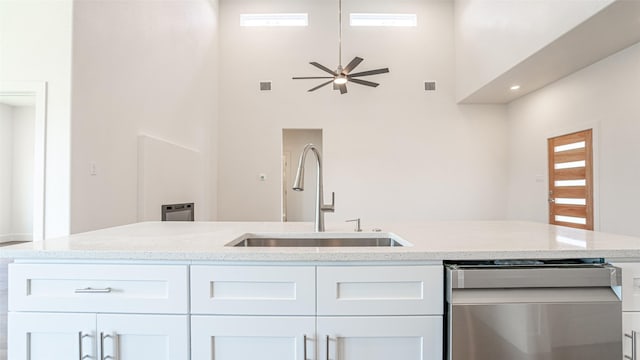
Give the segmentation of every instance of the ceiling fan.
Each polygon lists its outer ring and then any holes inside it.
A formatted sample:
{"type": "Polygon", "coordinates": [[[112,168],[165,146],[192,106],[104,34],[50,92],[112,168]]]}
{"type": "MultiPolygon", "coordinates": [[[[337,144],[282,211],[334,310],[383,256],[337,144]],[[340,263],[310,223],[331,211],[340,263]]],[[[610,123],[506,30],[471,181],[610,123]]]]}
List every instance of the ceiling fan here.
{"type": "Polygon", "coordinates": [[[342,50],[341,46],[342,42],[342,9],[341,4],[342,0],[339,0],[339,64],[336,70],[333,70],[316,62],[310,62],[310,64],[318,68],[331,75],[331,76],[294,77],[293,78],[294,80],[303,79],[331,79],[323,83],[308,90],[308,92],[312,92],[333,82],[333,90],[339,90],[341,94],[347,93],[347,83],[350,82],[361,85],[376,87],[380,84],[374,82],[358,79],[360,77],[380,74],[389,72],[389,68],[383,68],[353,73],[352,72],[363,60],[362,58],[355,56],[343,69],[342,64],[342,50]]]}

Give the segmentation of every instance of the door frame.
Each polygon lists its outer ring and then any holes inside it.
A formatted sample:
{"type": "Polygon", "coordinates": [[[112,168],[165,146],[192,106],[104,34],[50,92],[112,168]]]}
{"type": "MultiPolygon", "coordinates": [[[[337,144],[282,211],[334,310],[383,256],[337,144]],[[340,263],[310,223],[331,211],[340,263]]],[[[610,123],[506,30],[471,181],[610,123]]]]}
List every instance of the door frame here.
{"type": "Polygon", "coordinates": [[[33,241],[39,241],[44,240],[45,232],[45,211],[46,157],[46,135],[47,91],[47,83],[30,81],[20,82],[6,82],[0,81],[0,95],[17,96],[33,96],[35,100],[34,146],[33,191],[33,220],[32,235],[33,241]]]}

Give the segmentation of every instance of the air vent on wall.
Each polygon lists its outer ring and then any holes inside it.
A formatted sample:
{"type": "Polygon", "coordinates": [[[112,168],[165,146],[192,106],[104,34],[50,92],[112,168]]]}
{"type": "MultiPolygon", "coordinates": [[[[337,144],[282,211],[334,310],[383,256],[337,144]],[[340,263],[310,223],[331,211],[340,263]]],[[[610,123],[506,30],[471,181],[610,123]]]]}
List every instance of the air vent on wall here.
{"type": "Polygon", "coordinates": [[[271,81],[263,81],[261,82],[260,83],[260,90],[263,91],[270,91],[271,89],[271,81]]]}
{"type": "Polygon", "coordinates": [[[433,81],[425,81],[424,84],[425,91],[435,91],[436,89],[436,83],[433,81]]]}

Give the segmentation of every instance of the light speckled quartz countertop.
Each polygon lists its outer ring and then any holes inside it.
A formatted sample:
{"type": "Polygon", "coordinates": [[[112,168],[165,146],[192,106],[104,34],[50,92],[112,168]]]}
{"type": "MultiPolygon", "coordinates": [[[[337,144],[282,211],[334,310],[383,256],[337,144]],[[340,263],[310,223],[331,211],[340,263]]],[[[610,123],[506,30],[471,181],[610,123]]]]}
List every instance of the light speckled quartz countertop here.
{"type": "MultiPolygon", "coordinates": [[[[640,258],[640,238],[580,230],[529,222],[503,221],[445,221],[439,222],[417,222],[362,224],[366,234],[368,229],[375,227],[411,243],[411,246],[377,248],[363,247],[239,248],[223,246],[247,233],[272,233],[276,235],[299,233],[304,237],[312,233],[313,223],[250,222],[146,222],[83,233],[39,242],[27,243],[0,248],[0,257],[20,259],[153,260],[208,261],[220,261],[241,262],[247,261],[322,262],[345,261],[428,261],[478,259],[508,259],[603,257],[613,259],[640,258]]],[[[353,224],[328,223],[326,227],[327,233],[353,235],[353,224]]]]}

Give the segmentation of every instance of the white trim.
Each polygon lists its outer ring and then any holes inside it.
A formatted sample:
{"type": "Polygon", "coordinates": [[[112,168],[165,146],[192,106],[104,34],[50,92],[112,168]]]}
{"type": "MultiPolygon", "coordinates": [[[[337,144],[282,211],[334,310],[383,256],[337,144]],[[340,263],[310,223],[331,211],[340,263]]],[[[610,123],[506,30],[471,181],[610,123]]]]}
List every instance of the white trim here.
{"type": "Polygon", "coordinates": [[[0,82],[0,95],[35,96],[34,149],[33,210],[33,235],[31,240],[44,240],[45,218],[45,184],[46,162],[46,130],[47,96],[47,82],[0,82]]]}
{"type": "Polygon", "coordinates": [[[0,235],[0,243],[10,242],[17,241],[32,241],[33,237],[34,236],[30,233],[20,233],[16,234],[6,234],[0,235]]]}

